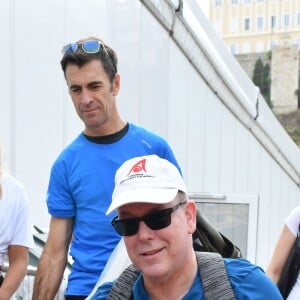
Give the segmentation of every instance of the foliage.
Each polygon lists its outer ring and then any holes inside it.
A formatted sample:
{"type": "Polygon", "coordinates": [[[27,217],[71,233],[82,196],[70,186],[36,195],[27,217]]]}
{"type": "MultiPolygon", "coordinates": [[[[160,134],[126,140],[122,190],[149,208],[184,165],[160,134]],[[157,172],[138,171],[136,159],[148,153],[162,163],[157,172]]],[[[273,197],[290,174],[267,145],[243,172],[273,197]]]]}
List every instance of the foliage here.
{"type": "Polygon", "coordinates": [[[272,104],[270,98],[271,79],[270,68],[270,64],[268,63],[264,64],[261,59],[262,58],[258,58],[255,63],[253,75],[252,79],[254,84],[259,87],[262,95],[271,109],[272,109],[272,104]]]}
{"type": "Polygon", "coordinates": [[[255,85],[260,87],[261,83],[261,79],[263,71],[263,63],[260,57],[256,60],[253,74],[253,79],[252,77],[253,82],[255,85]]]}
{"type": "Polygon", "coordinates": [[[289,133],[291,137],[298,146],[300,146],[300,128],[295,129],[293,132],[291,132],[289,133]]]}
{"type": "Polygon", "coordinates": [[[282,114],[278,114],[277,117],[282,126],[284,127],[287,132],[298,146],[300,146],[300,110],[299,110],[288,113],[282,114]]]}
{"type": "Polygon", "coordinates": [[[272,104],[270,98],[270,88],[271,84],[270,65],[271,64],[267,63],[263,66],[263,69],[261,81],[261,92],[268,104],[270,108],[272,108],[272,104]]]}

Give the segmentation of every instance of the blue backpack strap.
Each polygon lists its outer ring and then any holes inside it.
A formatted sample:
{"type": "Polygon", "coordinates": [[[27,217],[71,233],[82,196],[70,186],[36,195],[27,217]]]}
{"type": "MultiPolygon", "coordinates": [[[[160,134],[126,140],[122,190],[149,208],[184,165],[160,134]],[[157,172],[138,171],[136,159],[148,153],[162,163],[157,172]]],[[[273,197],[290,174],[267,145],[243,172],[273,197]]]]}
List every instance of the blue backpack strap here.
{"type": "Polygon", "coordinates": [[[219,253],[207,252],[196,252],[196,255],[200,276],[202,283],[205,299],[210,300],[234,300],[236,299],[225,267],[224,260],[219,253]]]}

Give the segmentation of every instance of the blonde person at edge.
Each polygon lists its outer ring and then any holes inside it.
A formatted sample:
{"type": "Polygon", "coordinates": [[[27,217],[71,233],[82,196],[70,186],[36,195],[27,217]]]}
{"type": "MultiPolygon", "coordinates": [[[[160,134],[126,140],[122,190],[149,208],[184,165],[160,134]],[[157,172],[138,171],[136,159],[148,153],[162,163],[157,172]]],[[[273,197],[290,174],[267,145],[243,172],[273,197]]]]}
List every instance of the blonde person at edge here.
{"type": "MultiPolygon", "coordinates": [[[[198,300],[205,299],[192,239],[192,235],[196,228],[196,203],[188,198],[186,186],[179,172],[171,163],[155,155],[142,156],[126,161],[118,170],[115,177],[115,186],[112,198],[112,203],[107,211],[108,215],[116,209],[118,214],[112,220],[112,224],[118,233],[123,236],[128,254],[134,266],[141,271],[132,287],[132,299],[145,300],[180,300],[198,300]]],[[[270,279],[266,276],[261,268],[243,259],[224,259],[224,264],[235,298],[239,300],[249,299],[254,300],[273,300],[282,299],[278,289],[270,279]]],[[[100,286],[97,293],[92,299],[106,299],[114,282],[107,282],[100,286]]],[[[214,300],[229,299],[224,290],[224,296],[214,300]]]]}
{"type": "Polygon", "coordinates": [[[6,272],[0,275],[0,300],[7,300],[11,298],[21,283],[26,273],[29,260],[29,248],[33,246],[33,240],[32,231],[29,220],[29,210],[27,196],[23,186],[15,179],[3,171],[2,164],[2,152],[0,148],[0,273],[4,262],[8,261],[8,268],[6,272]]]}
{"type": "Polygon", "coordinates": [[[90,294],[103,270],[108,259],[121,238],[110,225],[110,220],[105,213],[111,202],[111,197],[114,185],[114,175],[119,166],[126,160],[136,156],[151,154],[155,154],[172,162],[179,168],[173,152],[167,142],[161,137],[146,129],[124,120],[118,112],[117,101],[121,83],[120,75],[117,70],[117,56],[114,50],[102,41],[94,37],[90,37],[64,46],[61,65],[72,101],[76,111],[84,126],[83,131],[62,152],[52,166],[47,193],[47,201],[48,211],[51,216],[49,235],[39,262],[34,284],[33,299],[48,300],[53,300],[60,285],[67,262],[67,255],[69,251],[73,259],[72,269],[68,279],[65,295],[66,300],[77,300],[84,299],[90,294]]]}
{"type": "MultiPolygon", "coordinates": [[[[282,230],[279,238],[276,245],[269,265],[266,272],[269,276],[274,282],[276,284],[278,283],[280,276],[291,249],[295,241],[297,235],[298,229],[300,222],[300,206],[296,206],[298,207],[294,208],[286,219],[282,230]]],[[[290,300],[300,300],[300,272],[297,279],[297,280],[289,295],[287,299],[290,300]]]]}

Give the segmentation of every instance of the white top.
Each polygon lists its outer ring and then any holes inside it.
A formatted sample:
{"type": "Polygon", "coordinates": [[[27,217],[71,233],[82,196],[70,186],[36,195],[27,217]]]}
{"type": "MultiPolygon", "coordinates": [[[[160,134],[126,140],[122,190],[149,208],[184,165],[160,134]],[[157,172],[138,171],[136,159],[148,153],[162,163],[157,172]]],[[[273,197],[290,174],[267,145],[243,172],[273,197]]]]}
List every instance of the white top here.
{"type": "Polygon", "coordinates": [[[5,262],[7,251],[9,245],[21,245],[29,248],[34,246],[31,223],[29,221],[29,209],[27,196],[22,184],[11,176],[3,173],[0,178],[0,182],[2,190],[2,196],[0,199],[0,267],[5,262]]]}
{"type": "MultiPolygon", "coordinates": [[[[297,236],[298,229],[300,222],[300,205],[293,210],[287,218],[285,222],[288,228],[289,228],[293,235],[297,236]]],[[[299,300],[300,298],[300,272],[297,279],[297,280],[287,299],[288,300],[299,300]]]]}

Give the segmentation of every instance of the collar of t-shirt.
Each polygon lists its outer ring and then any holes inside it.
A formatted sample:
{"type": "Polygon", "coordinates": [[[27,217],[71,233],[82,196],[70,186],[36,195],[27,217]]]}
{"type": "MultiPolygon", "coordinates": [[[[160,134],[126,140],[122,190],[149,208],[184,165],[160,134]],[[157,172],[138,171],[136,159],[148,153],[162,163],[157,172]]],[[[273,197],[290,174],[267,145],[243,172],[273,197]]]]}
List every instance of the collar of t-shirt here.
{"type": "Polygon", "coordinates": [[[83,133],[84,136],[90,141],[94,143],[101,144],[110,144],[118,141],[126,135],[129,129],[129,125],[127,122],[126,125],[119,131],[115,133],[103,136],[89,136],[83,133]]]}

